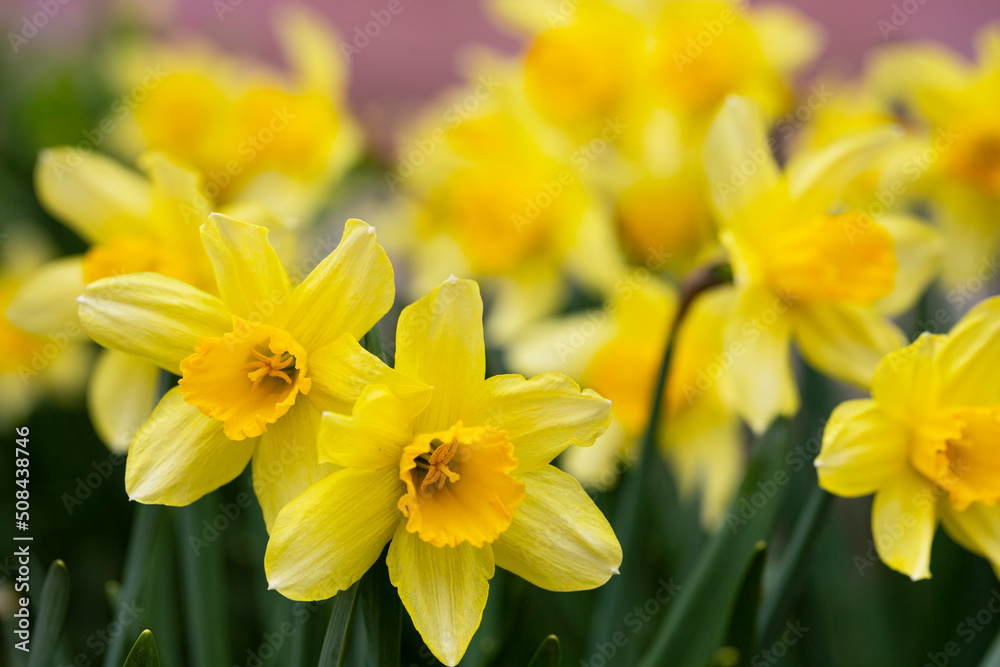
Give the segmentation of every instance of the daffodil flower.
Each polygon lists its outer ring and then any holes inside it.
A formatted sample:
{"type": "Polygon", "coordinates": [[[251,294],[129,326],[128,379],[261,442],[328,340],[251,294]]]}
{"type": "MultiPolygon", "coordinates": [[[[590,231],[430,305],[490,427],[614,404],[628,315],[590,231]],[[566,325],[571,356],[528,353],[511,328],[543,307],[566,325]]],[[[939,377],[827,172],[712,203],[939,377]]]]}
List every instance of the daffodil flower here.
{"type": "Polygon", "coordinates": [[[218,282],[219,298],[166,275],[138,272],[90,282],[79,299],[80,319],[93,339],[106,347],[140,357],[179,377],[178,386],[167,392],[131,442],[126,469],[126,489],[131,499],[145,503],[186,505],[238,476],[252,457],[254,487],[268,527],[285,503],[335,469],[317,459],[316,438],[322,410],[346,411],[371,382],[397,383],[404,393],[419,384],[398,376],[357,342],[390,309],[394,296],[392,267],[369,225],[357,220],[348,221],[340,244],[294,289],[268,238],[268,229],[214,214],[201,226],[201,237],[218,282]]]}
{"type": "Polygon", "coordinates": [[[791,415],[798,410],[798,396],[791,367],[790,348],[794,339],[807,362],[828,375],[865,387],[881,357],[905,344],[905,337],[887,316],[909,308],[936,274],[937,262],[932,250],[939,241],[931,228],[903,215],[883,215],[875,219],[862,210],[846,208],[840,198],[844,189],[866,168],[867,163],[898,135],[889,128],[846,138],[817,153],[795,155],[781,174],[770,151],[762,115],[751,102],[734,96],[727,101],[707,134],[704,160],[713,200],[722,227],[721,238],[733,264],[735,297],[724,333],[724,353],[729,361],[728,401],[756,432],[763,431],[777,415],[791,415]]]}
{"type": "Polygon", "coordinates": [[[825,429],[822,449],[815,462],[821,487],[844,498],[875,494],[872,516],[873,542],[883,563],[915,580],[930,577],[931,544],[939,521],[951,538],[969,550],[988,559],[1000,577],[1000,454],[1000,386],[995,375],[1000,356],[1000,298],[993,298],[976,305],[947,335],[922,334],[912,345],[887,355],[879,364],[871,384],[872,399],[849,400],[836,408],[825,429]]]}
{"type": "Polygon", "coordinates": [[[926,203],[932,216],[942,227],[947,238],[942,277],[951,286],[996,273],[995,257],[1000,241],[1000,122],[996,112],[1000,102],[1000,28],[994,25],[983,29],[978,40],[978,62],[969,63],[964,57],[939,45],[914,43],[889,47],[874,57],[867,75],[887,106],[905,104],[907,121],[913,125],[914,147],[896,161],[899,180],[912,184],[908,198],[926,203]]]}
{"type": "Polygon", "coordinates": [[[325,599],[351,586],[376,562],[388,542],[388,573],[415,625],[432,652],[446,665],[458,664],[479,624],[495,565],[508,570],[541,587],[558,591],[590,589],[604,584],[617,570],[623,555],[611,527],[578,483],[548,463],[570,445],[589,446],[607,427],[612,412],[608,401],[561,375],[549,373],[528,380],[516,375],[486,376],[481,300],[476,282],[452,278],[403,311],[397,331],[396,370],[430,385],[431,390],[405,398],[383,385],[368,386],[349,416],[324,413],[319,447],[320,459],[342,467],[285,506],[274,525],[264,562],[270,587],[295,600],[325,599]]]}
{"type": "MultiPolygon", "coordinates": [[[[139,272],[156,272],[183,281],[199,289],[216,293],[215,278],[197,228],[210,213],[213,202],[203,191],[201,176],[160,153],[148,153],[139,161],[146,177],[99,153],[84,155],[71,146],[42,150],[35,171],[35,191],[42,206],[90,245],[85,253],[56,259],[36,268],[23,282],[6,311],[13,324],[41,336],[57,335],[73,327],[85,338],[78,321],[76,299],[87,284],[101,278],[139,272]]],[[[154,365],[138,357],[114,351],[100,353],[88,386],[88,409],[97,434],[113,451],[124,452],[138,427],[147,419],[159,396],[159,373],[154,365]]],[[[242,212],[257,222],[269,221],[272,217],[261,209],[242,206],[242,212]]]]}
{"type": "Polygon", "coordinates": [[[128,155],[155,149],[176,158],[204,173],[207,191],[223,204],[238,199],[263,203],[288,216],[308,217],[321,202],[332,184],[358,156],[362,136],[346,107],[346,72],[337,34],[323,17],[302,5],[289,5],[276,15],[275,30],[289,67],[288,73],[197,43],[177,45],[143,45],[132,52],[118,53],[112,68],[119,70],[120,84],[134,102],[134,111],[123,119],[121,129],[110,137],[128,155]]]}

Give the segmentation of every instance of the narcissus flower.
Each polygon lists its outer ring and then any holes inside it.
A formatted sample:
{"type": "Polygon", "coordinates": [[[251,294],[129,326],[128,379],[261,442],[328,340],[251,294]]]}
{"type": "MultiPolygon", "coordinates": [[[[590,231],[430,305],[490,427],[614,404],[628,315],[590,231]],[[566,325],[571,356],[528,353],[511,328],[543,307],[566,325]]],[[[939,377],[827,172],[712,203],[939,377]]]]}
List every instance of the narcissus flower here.
{"type": "MultiPolygon", "coordinates": [[[[139,161],[146,178],[110,158],[96,154],[84,155],[71,146],[42,150],[35,171],[35,191],[42,206],[90,244],[86,252],[45,263],[27,276],[6,312],[13,323],[40,336],[53,336],[72,327],[84,334],[77,319],[77,299],[86,284],[102,278],[140,272],[156,272],[184,282],[201,290],[216,293],[215,279],[197,229],[210,213],[214,201],[203,192],[201,176],[160,153],[149,153],[139,161]]],[[[97,434],[113,451],[124,451],[138,427],[149,417],[159,393],[159,373],[154,365],[133,355],[110,351],[100,354],[88,387],[88,408],[97,434]]],[[[256,223],[270,219],[268,213],[242,208],[256,223]]]]}
{"type": "Polygon", "coordinates": [[[1000,359],[1000,297],[979,303],[946,335],[923,334],[916,342],[885,357],[878,366],[871,384],[872,399],[846,401],[833,412],[824,434],[822,450],[816,460],[820,486],[845,498],[875,494],[872,518],[873,542],[882,561],[915,580],[931,577],[929,565],[933,538],[939,521],[954,540],[971,551],[988,559],[1000,577],[1000,444],[1000,384],[995,373],[1000,359]]]}
{"type": "Polygon", "coordinates": [[[909,154],[898,159],[899,179],[914,185],[908,199],[926,202],[934,219],[940,223],[947,237],[942,277],[949,286],[996,273],[995,256],[1000,240],[1000,122],[996,111],[1000,103],[1000,26],[994,25],[983,30],[979,37],[979,62],[973,63],[939,45],[921,44],[894,45],[875,56],[868,76],[888,107],[904,105],[906,120],[912,124],[915,141],[909,154]]]}
{"type": "Polygon", "coordinates": [[[905,344],[905,337],[888,317],[910,306],[936,274],[937,262],[927,248],[934,248],[938,238],[929,226],[901,215],[870,216],[865,210],[845,208],[840,194],[866,168],[867,162],[897,136],[889,129],[851,136],[816,153],[795,155],[781,174],[770,151],[762,115],[751,102],[734,96],[728,100],[710,128],[705,145],[705,167],[722,230],[721,239],[730,256],[734,274],[732,311],[724,332],[724,347],[731,360],[728,400],[755,431],[763,431],[776,415],[790,415],[798,410],[798,396],[791,367],[790,346],[794,339],[807,362],[829,375],[865,387],[881,357],[905,344]]]}
{"type": "Polygon", "coordinates": [[[320,204],[331,183],[356,159],[360,146],[360,133],[346,108],[346,73],[337,35],[321,16],[298,5],[285,8],[277,17],[276,32],[290,71],[284,72],[199,44],[142,47],[141,52],[117,55],[124,89],[142,85],[144,90],[122,131],[111,139],[126,138],[124,151],[158,150],[184,161],[204,174],[209,192],[218,202],[227,203],[237,198],[262,202],[291,215],[306,216],[320,204]],[[148,76],[150,62],[157,66],[155,81],[136,84],[148,76]]]}
{"type": "Polygon", "coordinates": [[[219,298],[173,278],[153,273],[137,273],[105,278],[89,284],[80,298],[80,317],[89,334],[101,345],[140,357],[181,378],[177,386],[166,393],[152,415],[130,443],[125,485],[131,499],[146,503],[185,505],[238,476],[252,457],[254,486],[268,526],[286,502],[335,469],[317,459],[316,438],[322,410],[349,411],[364,387],[374,381],[393,384],[404,394],[418,384],[401,377],[360,346],[358,340],[390,309],[394,296],[392,267],[369,225],[357,220],[348,221],[340,245],[294,288],[269,241],[267,229],[214,214],[201,226],[201,236],[216,276],[219,298]]]}
{"type": "Polygon", "coordinates": [[[397,333],[396,370],[425,382],[431,389],[404,397],[382,385],[368,386],[350,416],[324,414],[319,447],[320,459],[342,467],[291,502],[275,521],[264,561],[270,587],[295,600],[325,599],[351,586],[376,562],[387,542],[389,575],[424,642],[443,663],[458,664],[479,624],[495,566],[504,568],[543,588],[559,591],[590,589],[604,584],[619,567],[623,555],[610,525],[576,481],[548,463],[569,445],[589,446],[607,428],[612,412],[607,400],[552,372],[528,380],[514,374],[486,378],[481,298],[475,281],[451,279],[403,311],[397,333]]]}

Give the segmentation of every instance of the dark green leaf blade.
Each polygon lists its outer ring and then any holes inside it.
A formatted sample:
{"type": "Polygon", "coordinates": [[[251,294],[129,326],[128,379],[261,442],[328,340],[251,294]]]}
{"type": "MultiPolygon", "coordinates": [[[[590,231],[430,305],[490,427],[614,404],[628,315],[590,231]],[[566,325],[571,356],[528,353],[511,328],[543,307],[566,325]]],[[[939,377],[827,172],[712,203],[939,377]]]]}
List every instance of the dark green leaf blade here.
{"type": "Polygon", "coordinates": [[[51,663],[65,620],[69,597],[69,576],[64,561],[57,560],[52,563],[45,578],[40,598],[37,624],[31,647],[29,667],[46,667],[51,663]]]}
{"type": "Polygon", "coordinates": [[[160,664],[155,642],[152,632],[148,629],[142,632],[130,651],[124,663],[123,667],[159,667],[160,664]]]}
{"type": "Polygon", "coordinates": [[[739,655],[738,665],[746,667],[750,664],[750,660],[757,650],[757,620],[760,607],[763,574],[767,551],[765,542],[759,542],[749,564],[730,616],[729,625],[726,635],[726,645],[735,649],[739,655]]]}
{"type": "Polygon", "coordinates": [[[559,667],[561,660],[561,646],[558,638],[554,635],[548,635],[542,642],[530,661],[528,667],[559,667]]]}
{"type": "Polygon", "coordinates": [[[339,593],[333,598],[331,615],[323,643],[319,660],[318,667],[341,667],[344,663],[347,653],[347,645],[357,608],[359,583],[356,582],[348,589],[339,593]]]}

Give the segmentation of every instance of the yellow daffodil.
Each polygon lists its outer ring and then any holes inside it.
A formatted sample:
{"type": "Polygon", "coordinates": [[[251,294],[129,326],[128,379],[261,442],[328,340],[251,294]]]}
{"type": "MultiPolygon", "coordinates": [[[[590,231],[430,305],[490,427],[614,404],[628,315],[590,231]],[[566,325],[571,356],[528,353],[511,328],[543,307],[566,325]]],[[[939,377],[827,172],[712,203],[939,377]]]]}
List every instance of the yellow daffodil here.
{"type": "Polygon", "coordinates": [[[617,572],[623,554],[607,521],[575,480],[548,463],[570,445],[589,446],[607,427],[612,412],[608,401],[559,374],[548,373],[529,380],[513,374],[486,378],[481,298],[475,281],[451,279],[403,311],[397,331],[396,370],[430,385],[430,390],[404,397],[379,384],[367,387],[350,416],[324,413],[319,448],[321,460],[343,467],[289,503],[275,522],[264,561],[270,587],[295,600],[325,599],[351,586],[373,565],[389,542],[387,561],[390,577],[421,636],[438,659],[449,665],[458,664],[479,624],[496,565],[548,590],[569,591],[599,587],[617,572]]]}
{"type": "Polygon", "coordinates": [[[983,30],[979,38],[979,63],[969,63],[961,56],[935,44],[909,44],[887,48],[873,59],[869,75],[888,106],[904,106],[904,119],[912,125],[917,141],[911,152],[898,161],[899,178],[914,185],[910,198],[923,200],[947,237],[942,278],[951,286],[971,280],[989,278],[996,274],[996,254],[1000,239],[1000,124],[996,111],[1000,103],[1000,26],[994,25],[983,30]]]}
{"type": "MultiPolygon", "coordinates": [[[[27,277],[6,312],[17,325],[40,336],[54,335],[75,324],[79,331],[76,300],[86,284],[101,278],[139,272],[155,272],[186,282],[195,288],[216,293],[215,279],[197,229],[212,210],[213,202],[204,192],[200,176],[160,153],[150,153],[139,160],[147,178],[98,153],[84,154],[72,146],[43,150],[35,169],[35,188],[41,205],[91,245],[84,254],[64,257],[41,266],[27,277]]],[[[156,366],[138,357],[108,350],[100,355],[90,379],[88,394],[89,412],[98,436],[114,451],[124,451],[140,425],[149,417],[159,395],[159,375],[156,366]]],[[[238,210],[258,223],[271,220],[266,211],[244,204],[238,210]]]]}
{"type": "Polygon", "coordinates": [[[794,155],[782,174],[772,156],[761,113],[751,102],[734,96],[728,100],[710,128],[705,145],[705,164],[714,204],[722,226],[722,240],[733,266],[735,299],[724,333],[724,351],[731,356],[729,401],[755,431],[763,431],[775,416],[794,414],[799,404],[791,366],[790,345],[794,339],[807,362],[830,376],[866,386],[879,359],[906,342],[902,333],[886,316],[909,308],[935,274],[937,264],[926,248],[933,248],[937,237],[926,225],[900,215],[872,216],[862,210],[843,207],[841,192],[897,134],[887,129],[846,138],[817,153],[794,155]]]}
{"type": "Polygon", "coordinates": [[[120,54],[122,87],[128,89],[123,98],[133,113],[125,114],[122,130],[110,136],[132,154],[155,149],[177,158],[204,174],[206,191],[223,204],[238,198],[264,203],[288,216],[307,216],[324,201],[323,195],[358,155],[360,133],[346,109],[346,73],[336,34],[322,17],[302,6],[288,7],[277,16],[276,31],[290,69],[287,73],[198,44],[147,47],[134,54],[120,54]]]}
{"type": "MultiPolygon", "coordinates": [[[[80,298],[80,317],[89,334],[101,345],[142,358],[181,378],[177,386],[166,393],[148,421],[139,429],[129,447],[125,485],[131,499],[146,503],[185,505],[238,476],[252,457],[254,486],[268,527],[286,502],[335,469],[317,459],[315,439],[322,410],[348,411],[367,383],[392,381],[398,376],[357,342],[389,309],[394,297],[393,270],[371,227],[358,220],[348,221],[340,245],[294,288],[267,237],[267,229],[214,214],[201,226],[201,236],[219,287],[219,298],[173,278],[153,273],[136,273],[100,279],[88,285],[80,298]]],[[[414,387],[414,382],[400,380],[400,387],[414,387]]]]}
{"type": "MultiPolygon", "coordinates": [[[[549,369],[564,372],[612,401],[612,421],[607,432],[598,439],[594,447],[566,451],[559,464],[588,488],[605,489],[614,484],[620,472],[631,464],[637,443],[648,427],[657,375],[677,305],[674,291],[640,268],[622,279],[602,308],[547,319],[527,329],[509,344],[507,360],[516,371],[533,374],[549,369]]],[[[665,410],[657,435],[661,448],[676,469],[683,495],[700,494],[703,523],[709,528],[717,526],[740,479],[743,465],[738,417],[720,399],[722,360],[721,330],[727,304],[714,293],[698,299],[679,328],[664,404],[665,410]]]]}
{"type": "MultiPolygon", "coordinates": [[[[0,364],[0,425],[10,426],[27,415],[40,400],[50,399],[63,404],[70,404],[79,398],[84,386],[92,355],[83,343],[85,336],[81,326],[73,320],[39,335],[14,325],[6,316],[0,316],[0,345],[5,350],[0,364]]],[[[0,313],[5,313],[26,279],[52,256],[53,250],[47,240],[35,229],[26,225],[16,225],[4,232],[0,246],[0,313]]]]}
{"type": "Polygon", "coordinates": [[[885,357],[878,366],[871,384],[872,398],[844,402],[834,412],[825,429],[822,448],[816,462],[821,487],[845,498],[875,494],[872,516],[873,542],[883,563],[915,580],[930,577],[931,546],[939,520],[955,542],[988,559],[1000,577],[1000,431],[1000,385],[995,378],[1000,355],[1000,297],[979,303],[946,335],[923,334],[916,342],[885,357]]]}

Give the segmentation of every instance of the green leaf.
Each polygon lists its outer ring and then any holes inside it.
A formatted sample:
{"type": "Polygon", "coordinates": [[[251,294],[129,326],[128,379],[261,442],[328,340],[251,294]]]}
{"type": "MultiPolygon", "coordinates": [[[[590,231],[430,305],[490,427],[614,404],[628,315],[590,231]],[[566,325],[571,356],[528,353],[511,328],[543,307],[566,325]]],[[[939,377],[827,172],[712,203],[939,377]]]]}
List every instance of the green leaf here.
{"type": "Polygon", "coordinates": [[[388,365],[389,361],[387,357],[382,340],[380,331],[377,324],[363,336],[360,342],[365,349],[373,355],[377,357],[388,365]]]}
{"type": "Polygon", "coordinates": [[[736,601],[750,563],[758,553],[758,542],[768,537],[778,514],[789,479],[783,463],[789,445],[788,426],[785,420],[778,420],[761,439],[751,459],[746,476],[721,528],[708,542],[686,584],[671,606],[648,651],[639,664],[645,667],[672,664],[696,667],[708,664],[723,643],[731,609],[736,601]]]}
{"type": "MultiPolygon", "coordinates": [[[[122,609],[124,605],[136,605],[142,585],[146,580],[159,526],[165,514],[163,506],[138,504],[135,510],[128,547],[126,553],[123,579],[116,598],[118,609],[122,609]]],[[[112,642],[105,656],[104,667],[118,667],[121,663],[124,650],[123,635],[117,640],[112,642]]]]}
{"type": "Polygon", "coordinates": [[[548,635],[542,642],[529,663],[527,667],[559,667],[561,663],[561,647],[558,638],[554,635],[548,635]]]}
{"type": "Polygon", "coordinates": [[[126,659],[123,667],[159,667],[160,664],[156,644],[151,631],[147,629],[143,631],[133,646],[126,659]]]}
{"type": "Polygon", "coordinates": [[[979,667],[1000,667],[1000,634],[999,632],[991,644],[987,653],[979,664],[979,667]]]}
{"type": "Polygon", "coordinates": [[[752,656],[757,652],[757,621],[761,598],[762,581],[767,552],[767,548],[765,542],[758,542],[755,548],[755,552],[749,564],[731,613],[726,638],[726,645],[736,650],[738,654],[738,661],[732,664],[748,667],[752,656]]]}
{"type": "Polygon", "coordinates": [[[347,651],[347,646],[357,608],[359,583],[355,582],[350,588],[339,593],[333,598],[331,615],[323,643],[319,660],[318,667],[341,667],[345,662],[347,651]]]}
{"type": "Polygon", "coordinates": [[[64,561],[56,560],[51,564],[44,581],[40,598],[37,623],[28,662],[29,667],[48,667],[51,663],[65,620],[69,596],[69,576],[64,561]]]}
{"type": "Polygon", "coordinates": [[[200,538],[204,523],[211,524],[215,519],[215,513],[220,511],[219,494],[215,491],[194,503],[176,510],[177,547],[179,554],[187,635],[191,662],[196,667],[209,667],[231,664],[229,646],[226,600],[226,576],[222,544],[218,542],[207,544],[200,538]]]}
{"type": "Polygon", "coordinates": [[[400,664],[402,620],[402,605],[397,592],[390,581],[383,557],[364,575],[359,583],[359,612],[364,640],[361,650],[363,664],[385,666],[400,664]]]}

